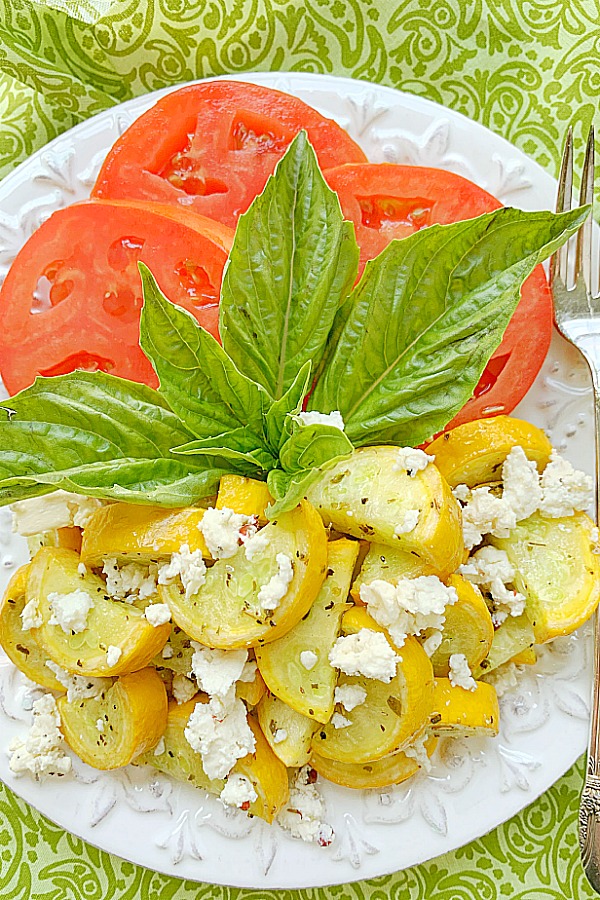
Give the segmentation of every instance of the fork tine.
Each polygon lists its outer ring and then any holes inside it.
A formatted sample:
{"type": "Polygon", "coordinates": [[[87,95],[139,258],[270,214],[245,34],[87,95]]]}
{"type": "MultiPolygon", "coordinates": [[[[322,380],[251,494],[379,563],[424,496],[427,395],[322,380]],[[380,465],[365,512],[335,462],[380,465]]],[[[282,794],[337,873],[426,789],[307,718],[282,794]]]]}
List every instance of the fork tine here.
{"type": "MultiPolygon", "coordinates": [[[[573,184],[573,133],[571,125],[567,133],[559,177],[556,207],[557,214],[571,209],[573,184]]],[[[558,276],[566,286],[568,270],[568,242],[552,256],[550,267],[551,284],[558,276]]]]}
{"type": "MultiPolygon", "coordinates": [[[[583,275],[584,282],[589,292],[593,294],[592,277],[592,241],[593,237],[592,226],[592,219],[590,215],[577,234],[576,263],[576,269],[575,276],[583,275]]],[[[594,196],[595,143],[593,125],[588,136],[582,175],[579,205],[592,204],[594,196]]]]}

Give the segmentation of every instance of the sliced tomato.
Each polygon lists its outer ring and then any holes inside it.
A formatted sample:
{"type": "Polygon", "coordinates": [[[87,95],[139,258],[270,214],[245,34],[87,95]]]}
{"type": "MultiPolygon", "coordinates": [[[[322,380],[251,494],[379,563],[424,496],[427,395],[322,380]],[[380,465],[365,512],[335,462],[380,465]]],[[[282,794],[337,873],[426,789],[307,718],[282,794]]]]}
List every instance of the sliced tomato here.
{"type": "MultiPolygon", "coordinates": [[[[367,260],[375,258],[393,238],[401,238],[431,224],[446,224],[475,217],[498,208],[502,205],[496,198],[470,181],[450,172],[430,168],[384,164],[341,165],[324,173],[329,184],[339,195],[344,216],[354,222],[360,251],[361,271],[367,260]]],[[[553,322],[551,294],[542,266],[538,266],[522,287],[521,300],[511,320],[501,343],[490,360],[475,390],[474,395],[450,424],[449,428],[470,420],[511,412],[528,391],[540,369],[549,348],[553,322]]]]}
{"type": "Polygon", "coordinates": [[[55,212],[27,241],[12,265],[0,292],[0,372],[10,394],[29,386],[37,375],[60,375],[76,369],[99,370],[156,386],[157,377],[139,345],[139,321],[142,299],[138,260],[147,263],[167,297],[193,314],[203,326],[217,337],[219,294],[223,270],[233,238],[231,229],[196,214],[152,204],[92,201],[75,205],[55,212]]]}
{"type": "Polygon", "coordinates": [[[295,97],[261,86],[233,81],[212,81],[189,86],[165,96],[128,128],[109,153],[99,174],[93,193],[96,198],[132,198],[170,203],[196,211],[232,227],[262,189],[291,140],[302,129],[306,130],[323,169],[348,162],[367,162],[364,153],[342,128],[295,97]]]}

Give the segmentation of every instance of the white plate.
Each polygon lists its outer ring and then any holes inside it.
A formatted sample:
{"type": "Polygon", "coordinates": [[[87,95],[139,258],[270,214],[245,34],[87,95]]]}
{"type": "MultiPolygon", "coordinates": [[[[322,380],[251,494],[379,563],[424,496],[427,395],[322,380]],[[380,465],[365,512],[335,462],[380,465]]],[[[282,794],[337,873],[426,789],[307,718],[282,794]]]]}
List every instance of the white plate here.
{"type": "MultiPolygon", "coordinates": [[[[97,846],[152,869],[190,879],[255,888],[289,888],[312,887],[376,876],[416,864],[466,843],[510,818],[556,781],[584,750],[587,734],[589,637],[580,635],[561,640],[545,650],[538,665],[524,677],[518,689],[501,700],[502,733],[497,740],[484,742],[444,741],[432,773],[387,791],[353,792],[326,783],[323,787],[336,839],[327,850],[290,840],[280,829],[224,810],[218,800],[145,769],[130,768],[106,775],[76,763],[74,777],[40,783],[11,775],[5,748],[11,738],[26,731],[29,714],[23,710],[23,681],[5,657],[0,658],[1,777],[13,790],[56,823],[97,846]]],[[[523,153],[478,124],[422,98],[357,81],[319,75],[269,73],[243,78],[295,94],[344,126],[372,160],[429,165],[454,171],[475,181],[506,204],[528,209],[553,208],[555,182],[523,153]]],[[[37,152],[0,184],[0,277],[4,275],[18,248],[52,211],[87,197],[105,153],[122,131],[164,91],[128,102],[86,121],[37,152]]],[[[572,462],[591,473],[593,469],[592,406],[587,372],[565,343],[556,337],[542,372],[518,413],[541,426],[572,462]]],[[[24,543],[11,535],[9,510],[0,508],[0,588],[26,556],[24,543]]]]}

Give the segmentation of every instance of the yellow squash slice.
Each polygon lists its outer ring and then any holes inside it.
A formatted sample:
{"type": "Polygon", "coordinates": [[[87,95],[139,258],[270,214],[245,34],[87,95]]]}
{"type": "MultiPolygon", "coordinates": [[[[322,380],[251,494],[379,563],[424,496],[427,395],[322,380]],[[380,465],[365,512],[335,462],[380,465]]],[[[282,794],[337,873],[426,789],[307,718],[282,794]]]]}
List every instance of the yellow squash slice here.
{"type": "Polygon", "coordinates": [[[119,565],[134,562],[146,565],[152,562],[163,559],[180,550],[182,544],[188,544],[190,551],[200,550],[205,558],[212,559],[199,527],[205,510],[197,507],[178,509],[169,509],[119,503],[113,503],[101,508],[91,517],[83,533],[81,559],[88,566],[94,567],[101,566],[104,558],[116,558],[119,565]]]}
{"type": "Polygon", "coordinates": [[[97,697],[69,702],[64,695],[57,701],[62,727],[66,742],[84,762],[98,769],[107,770],[125,766],[145,751],[157,744],[167,726],[167,697],[164,685],[154,669],[149,667],[117,679],[113,685],[97,697]]]}
{"type": "Polygon", "coordinates": [[[332,524],[338,531],[417,554],[441,576],[451,575],[462,561],[464,550],[459,506],[446,482],[435,465],[429,465],[411,477],[406,470],[397,468],[398,456],[397,448],[390,446],[360,448],[349,458],[327,469],[323,475],[308,491],[308,498],[320,513],[326,525],[332,524]],[[413,530],[402,533],[407,521],[418,509],[418,521],[413,530]]]}
{"type": "Polygon", "coordinates": [[[26,588],[29,564],[18,569],[10,580],[0,604],[0,645],[17,668],[33,681],[48,689],[60,691],[64,690],[45,662],[50,658],[38,645],[33,636],[32,631],[22,631],[21,613],[26,603],[26,588]]]}
{"type": "Polygon", "coordinates": [[[363,584],[370,584],[373,580],[381,579],[396,585],[401,578],[413,578],[435,574],[434,568],[414,552],[405,551],[382,544],[372,543],[369,547],[360,569],[352,585],[351,594],[356,604],[361,604],[360,595],[360,589],[363,584]]]}
{"type": "Polygon", "coordinates": [[[266,523],[265,508],[274,501],[265,482],[258,481],[247,477],[234,474],[226,474],[221,477],[216,504],[217,509],[227,508],[239,514],[257,516],[261,525],[266,523]]]}
{"type": "Polygon", "coordinates": [[[534,665],[537,661],[537,655],[534,647],[527,647],[511,658],[510,662],[516,665],[534,665]]]}
{"type": "Polygon", "coordinates": [[[499,416],[491,418],[478,419],[459,426],[441,435],[428,446],[427,452],[435,456],[436,465],[452,488],[461,483],[471,487],[499,481],[503,463],[513,447],[520,446],[530,460],[534,460],[540,471],[545,467],[550,458],[552,447],[544,432],[535,426],[522,420],[506,416],[499,416]]]}
{"type": "Polygon", "coordinates": [[[526,609],[533,626],[536,643],[545,643],[560,635],[570,634],[592,615],[600,599],[600,559],[595,553],[594,524],[583,512],[565,518],[549,519],[536,514],[518,524],[507,539],[492,538],[492,543],[506,552],[516,572],[514,585],[527,599],[526,609]]]}
{"type": "Polygon", "coordinates": [[[273,694],[268,693],[263,696],[256,710],[262,731],[276,756],[288,767],[301,767],[309,761],[312,736],[318,725],[316,721],[297,712],[273,694]]]}
{"type": "Polygon", "coordinates": [[[255,751],[238,761],[232,771],[245,776],[251,781],[258,798],[250,806],[248,812],[258,816],[270,824],[289,799],[289,781],[286,767],[273,752],[262,731],[257,720],[253,715],[248,715],[248,722],[256,741],[255,751]]]}
{"type": "Polygon", "coordinates": [[[192,659],[194,651],[191,645],[191,640],[185,632],[176,625],[174,625],[170,633],[169,638],[165,645],[153,659],[152,664],[158,669],[167,669],[171,671],[175,674],[189,676],[192,668],[192,659]]]}
{"type": "Polygon", "coordinates": [[[358,551],[358,542],[341,539],[328,543],[327,573],[319,593],[307,615],[284,636],[278,640],[256,649],[257,664],[270,691],[298,712],[320,722],[327,722],[333,713],[336,672],[329,663],[328,656],[339,634],[342,614],[348,608],[347,598],[354,565],[358,551]],[[310,655],[308,663],[304,660],[307,651],[310,655]]]}
{"type": "Polygon", "coordinates": [[[435,682],[433,710],[430,716],[429,726],[433,734],[440,736],[468,736],[481,735],[490,737],[497,735],[499,726],[499,712],[498,699],[494,687],[487,683],[479,681],[474,691],[453,686],[448,678],[436,678],[435,682]]]}
{"type": "MultiPolygon", "coordinates": [[[[375,789],[401,783],[407,780],[419,771],[420,766],[415,759],[407,756],[401,749],[378,760],[360,764],[344,763],[323,757],[313,752],[310,761],[311,766],[323,777],[336,784],[353,789],[375,789]]],[[[429,737],[425,743],[426,753],[431,757],[438,742],[435,737],[429,737]]]]}
{"type": "Polygon", "coordinates": [[[236,682],[236,695],[248,705],[254,707],[258,705],[267,692],[267,687],[257,667],[254,679],[249,682],[240,681],[236,682]]]}
{"type": "Polygon", "coordinates": [[[431,658],[435,676],[447,676],[449,672],[449,659],[452,654],[464,654],[471,669],[476,668],[488,656],[494,636],[494,629],[490,613],[480,591],[461,576],[453,575],[447,582],[457,590],[458,602],[445,608],[445,621],[442,631],[442,642],[431,658]]]}
{"type": "Polygon", "coordinates": [[[535,639],[533,627],[526,613],[516,617],[508,616],[494,633],[492,644],[487,655],[476,668],[471,667],[475,678],[479,678],[482,674],[487,674],[522,653],[533,650],[535,639]]]}
{"type": "Polygon", "coordinates": [[[78,573],[79,557],[72,551],[59,548],[42,548],[30,564],[26,588],[27,600],[36,598],[43,624],[32,631],[34,638],[53,661],[66,670],[77,674],[97,676],[113,676],[135,671],[146,666],[165,644],[171,628],[170,624],[153,627],[140,610],[127,603],[113,600],[107,597],[103,580],[88,571],[84,576],[78,573]],[[85,591],[95,603],[89,611],[85,630],[77,633],[65,632],[60,625],[50,624],[53,612],[49,600],[51,594],[67,595],[77,590],[85,591]],[[109,646],[118,648],[121,652],[116,663],[108,665],[107,654],[109,646]]]}
{"type": "Polygon", "coordinates": [[[160,596],[169,605],[174,620],[190,637],[209,647],[227,649],[256,646],[275,640],[291,629],[309,610],[320,589],[326,572],[327,550],[327,536],[320,518],[308,502],[304,501],[294,510],[282,515],[259,532],[268,542],[264,549],[257,551],[250,561],[246,555],[246,548],[242,546],[233,557],[219,560],[207,571],[205,584],[188,600],[176,584],[158,587],[160,596]],[[281,554],[292,562],[293,575],[286,592],[274,610],[263,609],[258,598],[259,593],[279,571],[277,556],[281,554]]]}

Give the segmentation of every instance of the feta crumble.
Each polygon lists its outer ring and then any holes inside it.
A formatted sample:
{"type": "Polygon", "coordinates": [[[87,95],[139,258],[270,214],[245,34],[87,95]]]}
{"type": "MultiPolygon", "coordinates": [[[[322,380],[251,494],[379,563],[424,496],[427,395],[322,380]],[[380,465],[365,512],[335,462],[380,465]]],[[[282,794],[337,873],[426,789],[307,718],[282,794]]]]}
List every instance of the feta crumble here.
{"type": "Polygon", "coordinates": [[[255,516],[248,516],[236,513],[228,508],[217,509],[212,507],[206,510],[198,526],[205,540],[207,546],[213,558],[229,558],[235,555],[242,541],[242,534],[249,538],[255,534],[257,529],[255,516]]]}
{"type": "Polygon", "coordinates": [[[420,516],[420,509],[412,509],[406,512],[402,523],[395,526],[394,533],[396,535],[406,534],[414,531],[418,523],[420,516]]]}
{"type": "Polygon", "coordinates": [[[396,585],[381,579],[376,579],[370,583],[361,585],[360,598],[367,605],[369,613],[377,623],[386,628],[397,647],[401,647],[409,634],[418,635],[428,629],[440,630],[444,624],[446,606],[454,604],[458,598],[455,587],[446,587],[437,576],[420,576],[415,578],[401,578],[396,585]]]}
{"type": "Polygon", "coordinates": [[[86,527],[92,515],[101,507],[106,505],[105,501],[73,493],[58,490],[44,496],[17,501],[11,505],[13,516],[13,530],[24,536],[30,536],[64,527],[76,526],[82,528],[86,527]]]}
{"type": "Polygon", "coordinates": [[[271,544],[267,534],[263,531],[258,531],[246,539],[243,535],[242,537],[245,556],[248,561],[252,562],[256,555],[262,553],[271,544]]]}
{"type": "Polygon", "coordinates": [[[153,754],[155,756],[160,756],[165,752],[166,748],[165,740],[163,735],[159,740],[154,749],[153,754]]]}
{"type": "Polygon", "coordinates": [[[171,690],[174,698],[178,705],[185,703],[192,699],[198,692],[198,685],[191,679],[182,674],[174,674],[172,681],[171,690]]]}
{"type": "Polygon", "coordinates": [[[230,650],[210,649],[192,640],[191,645],[193,650],[191,674],[195,677],[200,688],[211,696],[225,697],[243,674],[248,660],[248,653],[246,649],[230,650]]]}
{"type": "Polygon", "coordinates": [[[148,622],[154,627],[159,627],[171,621],[171,612],[169,606],[164,603],[154,603],[147,606],[144,611],[144,615],[148,622]]]}
{"type": "Polygon", "coordinates": [[[65,688],[67,692],[67,701],[71,703],[80,700],[95,698],[111,687],[113,682],[111,678],[86,676],[69,673],[57,664],[48,659],[45,664],[53,673],[61,686],[65,688]]]}
{"type": "Polygon", "coordinates": [[[335,729],[343,729],[348,727],[352,725],[352,721],[343,715],[337,712],[332,715],[331,722],[335,729]]]}
{"type": "Polygon", "coordinates": [[[278,567],[277,573],[265,584],[259,590],[257,600],[263,610],[270,611],[275,610],[287,592],[289,585],[293,578],[294,572],[292,561],[290,557],[283,553],[279,553],[275,556],[278,567]]]}
{"type": "Polygon", "coordinates": [[[394,651],[383,633],[364,628],[356,633],[339,637],[333,646],[329,654],[329,662],[335,668],[350,676],[361,675],[388,683],[394,678],[399,658],[394,651]]]}
{"type": "Polygon", "coordinates": [[[307,842],[315,842],[322,846],[329,846],[333,840],[334,836],[333,828],[322,821],[325,815],[325,802],[315,784],[315,773],[307,765],[299,770],[290,786],[290,795],[288,803],[279,813],[277,820],[281,827],[288,831],[292,837],[301,839],[307,842]]]}
{"type": "Polygon", "coordinates": [[[224,805],[235,807],[242,809],[247,809],[251,804],[257,800],[258,796],[251,782],[245,775],[234,773],[228,776],[225,785],[220,794],[220,798],[224,805]]]}
{"type": "Polygon", "coordinates": [[[462,688],[466,690],[475,691],[477,687],[476,682],[472,675],[466,656],[463,654],[451,654],[449,660],[449,679],[452,686],[462,688]]]}
{"type": "Polygon", "coordinates": [[[172,658],[174,655],[174,650],[171,644],[167,643],[163,648],[161,655],[163,659],[167,660],[172,658]]]}
{"type": "Polygon", "coordinates": [[[428,737],[427,733],[424,733],[409,746],[404,749],[404,754],[408,757],[414,759],[418,766],[426,772],[431,771],[432,767],[431,761],[427,752],[426,743],[428,737]]]}
{"type": "Polygon", "coordinates": [[[86,565],[82,562],[80,562],[77,567],[77,571],[79,576],[83,578],[86,577],[87,573],[87,569],[86,565]]]}
{"type": "Polygon", "coordinates": [[[308,671],[310,671],[314,668],[318,661],[318,657],[317,654],[310,650],[305,650],[300,653],[300,661],[302,666],[308,671]]]}
{"type": "Polygon", "coordinates": [[[156,593],[157,565],[146,566],[136,563],[129,563],[119,568],[116,558],[108,557],[103,560],[103,567],[102,571],[106,578],[107,593],[113,598],[131,603],[137,599],[144,600],[156,593]]]}
{"type": "Polygon", "coordinates": [[[272,740],[273,744],[277,745],[285,741],[288,737],[288,733],[286,729],[280,728],[275,731],[272,740]]]}
{"type": "Polygon", "coordinates": [[[502,500],[510,506],[514,513],[517,522],[529,518],[538,508],[542,499],[542,492],[539,476],[535,462],[528,459],[522,447],[514,446],[507,456],[502,468],[502,475],[503,487],[502,500]]]}
{"type": "Polygon", "coordinates": [[[205,584],[206,566],[203,559],[201,550],[190,551],[188,543],[181,544],[179,551],[172,554],[170,562],[161,566],[158,571],[158,584],[169,585],[179,577],[185,592],[185,597],[187,601],[205,584]]]}
{"type": "Polygon", "coordinates": [[[96,728],[99,733],[103,733],[105,729],[105,722],[103,718],[98,718],[96,722],[96,728]]]}
{"type": "Polygon", "coordinates": [[[237,680],[244,683],[253,683],[256,679],[258,668],[255,659],[249,659],[244,665],[242,672],[237,680]]]}
{"type": "Polygon", "coordinates": [[[430,455],[419,449],[407,447],[398,448],[397,461],[393,466],[394,471],[406,470],[410,477],[415,477],[418,472],[426,469],[428,465],[435,461],[435,455],[430,455]]]}
{"type": "Polygon", "coordinates": [[[335,410],[330,413],[326,414],[316,411],[301,412],[295,417],[305,425],[311,425],[318,424],[327,425],[338,428],[339,430],[344,431],[345,425],[343,418],[339,410],[335,410]]]}
{"type": "Polygon", "coordinates": [[[94,599],[85,591],[78,589],[68,594],[61,594],[54,592],[48,594],[48,602],[52,613],[48,625],[60,626],[66,634],[75,633],[80,633],[87,628],[87,620],[89,612],[94,606],[94,599]]]}
{"type": "Polygon", "coordinates": [[[237,760],[255,751],[255,738],[248,724],[246,709],[242,701],[236,698],[234,688],[224,698],[213,697],[206,703],[198,702],[188,721],[184,734],[191,747],[201,755],[204,770],[208,778],[213,779],[227,777],[237,760]]]}
{"type": "Polygon", "coordinates": [[[431,657],[441,645],[443,638],[442,632],[434,629],[427,629],[425,633],[425,639],[423,642],[423,648],[428,656],[431,657]]]}
{"type": "Polygon", "coordinates": [[[38,780],[45,775],[66,775],[71,769],[71,760],[64,752],[63,736],[60,730],[60,717],[53,694],[48,693],[33,702],[33,723],[25,739],[15,738],[8,747],[12,754],[9,765],[11,770],[16,774],[30,773],[38,780]]]}
{"type": "Polygon", "coordinates": [[[334,702],[340,704],[348,713],[358,706],[363,704],[367,696],[366,690],[361,686],[357,684],[347,684],[336,687],[334,693],[334,702]]]}
{"type": "Polygon", "coordinates": [[[463,534],[466,549],[471,549],[482,541],[484,535],[489,534],[501,538],[507,537],[517,524],[516,514],[507,502],[491,493],[489,487],[480,487],[472,490],[469,500],[462,510],[463,534]]]}
{"type": "Polygon", "coordinates": [[[516,573],[505,551],[491,546],[486,546],[481,548],[470,557],[467,562],[459,567],[458,572],[472,583],[479,586],[490,595],[494,607],[492,618],[497,628],[509,615],[515,617],[520,615],[525,611],[526,597],[512,588],[508,587],[514,580],[516,573]]]}
{"type": "Polygon", "coordinates": [[[39,602],[37,598],[34,598],[26,603],[20,615],[21,619],[21,626],[23,631],[27,631],[33,628],[38,628],[43,624],[43,620],[39,610],[39,602]]]}
{"type": "Polygon", "coordinates": [[[106,659],[107,665],[111,668],[115,666],[119,661],[122,655],[122,651],[120,647],[113,645],[109,645],[107,652],[106,659]]]}
{"type": "Polygon", "coordinates": [[[593,481],[591,477],[574,469],[571,463],[561,457],[554,449],[549,463],[544,470],[540,479],[542,498],[539,508],[542,515],[554,518],[570,516],[577,510],[585,510],[593,504],[593,481]]]}

